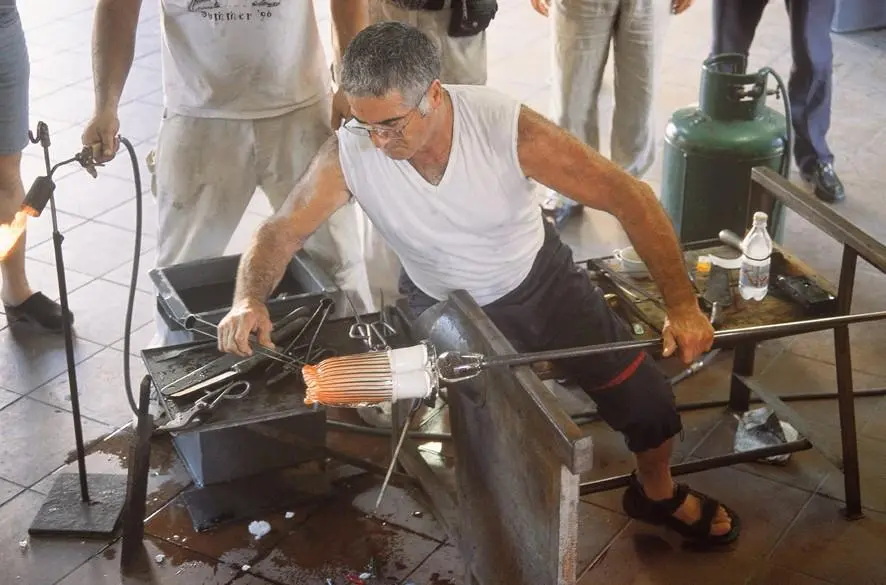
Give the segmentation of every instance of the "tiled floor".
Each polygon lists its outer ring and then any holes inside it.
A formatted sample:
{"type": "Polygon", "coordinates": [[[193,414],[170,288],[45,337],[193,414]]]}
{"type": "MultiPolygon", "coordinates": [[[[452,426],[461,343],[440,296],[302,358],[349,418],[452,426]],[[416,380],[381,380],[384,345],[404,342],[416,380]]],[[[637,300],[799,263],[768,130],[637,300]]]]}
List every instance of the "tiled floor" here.
{"type": "MultiPolygon", "coordinates": [[[[693,475],[693,486],[716,494],[743,514],[745,528],[743,542],[731,552],[707,554],[681,550],[671,538],[627,520],[614,492],[586,498],[581,507],[581,583],[706,585],[716,583],[854,585],[886,583],[886,471],[886,399],[868,398],[858,400],[864,499],[869,508],[866,519],[851,523],[840,519],[841,476],[816,452],[797,453],[786,467],[749,464],[693,475]]],[[[273,531],[260,541],[251,539],[243,523],[199,535],[192,530],[181,496],[191,479],[167,441],[154,446],[148,498],[147,549],[166,558],[152,565],[146,583],[266,585],[270,583],[343,583],[342,568],[358,571],[374,556],[386,582],[443,583],[460,580],[459,560],[434,521],[405,490],[395,488],[378,518],[360,512],[376,483],[365,477],[342,483],[331,501],[294,510],[294,516],[268,515],[273,531]]],[[[73,435],[62,338],[9,328],[0,315],[0,584],[89,585],[141,582],[119,576],[119,542],[35,539],[20,548],[30,523],[52,485],[54,471],[70,468],[73,435]]],[[[76,348],[85,440],[93,442],[87,462],[90,472],[122,472],[127,464],[130,414],[122,392],[122,336],[132,252],[135,207],[128,161],[119,156],[96,180],[68,166],[55,176],[71,303],[78,319],[76,348]]],[[[886,31],[834,36],[836,54],[833,122],[830,138],[849,197],[838,211],[880,240],[886,237],[884,147],[886,132],[886,31]]],[[[93,0],[66,0],[49,8],[36,0],[20,0],[32,61],[32,126],[41,119],[51,126],[54,159],[79,151],[81,129],[93,110],[90,52],[93,0]]],[[[548,25],[524,0],[505,0],[489,34],[490,82],[545,112],[549,95],[548,25]]],[[[155,138],[161,109],[157,2],[144,2],[133,67],[120,109],[122,129],[144,159],[155,138]]],[[[658,104],[661,128],[669,112],[696,99],[700,66],[710,40],[708,2],[701,2],[670,22],[658,104]]],[[[765,344],[757,361],[765,380],[792,392],[825,392],[835,388],[831,336],[805,335],[791,341],[765,344]]],[[[730,451],[734,421],[717,410],[686,413],[687,432],[676,459],[688,459],[730,451]]],[[[886,387],[886,329],[876,324],[852,327],[854,380],[858,387],[886,387]]],[[[786,77],[791,67],[784,5],[772,2],[758,32],[751,59],[753,68],[770,65],[786,77]]],[[[834,278],[841,253],[834,243],[796,217],[789,218],[787,245],[829,278],[834,278]]],[[[146,274],[153,261],[153,204],[146,196],[142,267],[133,320],[133,354],[151,337],[152,302],[146,274]]],[[[566,230],[569,241],[584,255],[607,253],[625,238],[610,217],[589,213],[583,222],[566,230]]],[[[57,296],[49,219],[32,221],[28,241],[30,278],[37,287],[57,296]]],[[[626,471],[631,463],[619,436],[595,425],[595,478],[626,471]]],[[[678,389],[681,401],[724,397],[729,355],[678,389]]],[[[881,309],[883,279],[863,263],[858,276],[855,310],[881,309]]],[[[269,206],[256,198],[228,251],[239,252],[269,206]]],[[[801,403],[798,408],[838,437],[833,401],[801,403]]],[[[41,153],[32,146],[23,159],[25,184],[43,171],[41,153]]],[[[384,456],[385,441],[361,440],[360,453],[384,456]]],[[[328,6],[316,1],[322,31],[328,30],[328,6]]],[[[662,176],[660,159],[647,179],[656,187],[662,176]]],[[[341,448],[358,449],[346,435],[331,438],[341,448]]],[[[136,383],[144,371],[136,357],[131,377],[136,383]]],[[[604,101],[611,98],[611,79],[604,84],[604,101]]],[[[150,178],[142,161],[142,182],[147,188],[150,178]]]]}

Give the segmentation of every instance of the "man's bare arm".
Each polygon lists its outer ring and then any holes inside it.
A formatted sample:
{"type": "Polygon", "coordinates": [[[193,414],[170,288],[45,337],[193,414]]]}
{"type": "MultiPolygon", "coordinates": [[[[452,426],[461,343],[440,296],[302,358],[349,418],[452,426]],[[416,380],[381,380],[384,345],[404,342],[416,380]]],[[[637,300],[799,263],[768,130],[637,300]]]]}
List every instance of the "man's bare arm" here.
{"type": "Polygon", "coordinates": [[[98,0],[96,7],[93,35],[93,70],[97,111],[116,110],[133,60],[137,26],[142,0],[98,0]]]}
{"type": "Polygon", "coordinates": [[[369,23],[368,6],[368,0],[330,0],[330,5],[333,39],[333,46],[336,52],[336,56],[339,61],[351,40],[369,23]]]}
{"type": "Polygon", "coordinates": [[[521,111],[518,126],[518,158],[525,175],[579,203],[614,215],[623,226],[636,251],[644,261],[660,290],[669,309],[675,311],[686,309],[697,311],[698,307],[687,273],[677,237],[671,223],[650,187],[632,176],[569,133],[563,130],[536,112],[524,106],[521,111]]]}
{"type": "Polygon", "coordinates": [[[339,161],[338,138],[333,135],[322,146],[280,210],[262,224],[256,232],[248,249],[242,258],[238,271],[234,302],[249,302],[264,303],[279,283],[291,258],[303,247],[305,240],[337,210],[348,202],[350,196],[339,161]]]}

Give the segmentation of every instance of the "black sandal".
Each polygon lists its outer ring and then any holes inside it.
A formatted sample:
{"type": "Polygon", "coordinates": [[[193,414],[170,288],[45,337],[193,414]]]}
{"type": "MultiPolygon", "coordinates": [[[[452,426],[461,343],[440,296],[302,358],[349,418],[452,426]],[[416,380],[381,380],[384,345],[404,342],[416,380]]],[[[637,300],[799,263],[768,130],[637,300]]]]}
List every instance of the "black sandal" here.
{"type": "MultiPolygon", "coordinates": [[[[9,323],[19,322],[35,324],[51,332],[62,332],[64,325],[61,306],[47,297],[41,292],[36,292],[23,302],[15,306],[3,304],[9,323]]],[[[69,311],[68,316],[70,322],[73,323],[73,316],[69,311]]]]}
{"type": "Polygon", "coordinates": [[[647,497],[635,473],[632,473],[630,483],[623,496],[623,509],[629,517],[654,525],[663,525],[675,531],[685,538],[699,544],[710,545],[726,545],[735,541],[740,535],[740,519],[735,512],[715,499],[694,490],[683,484],[676,483],[674,496],[668,500],[656,501],[647,497]],[[695,523],[688,524],[673,515],[683,504],[691,493],[701,502],[701,516],[695,523]],[[710,532],[717,509],[722,506],[731,520],[731,531],[722,535],[714,535],[710,532]]]}

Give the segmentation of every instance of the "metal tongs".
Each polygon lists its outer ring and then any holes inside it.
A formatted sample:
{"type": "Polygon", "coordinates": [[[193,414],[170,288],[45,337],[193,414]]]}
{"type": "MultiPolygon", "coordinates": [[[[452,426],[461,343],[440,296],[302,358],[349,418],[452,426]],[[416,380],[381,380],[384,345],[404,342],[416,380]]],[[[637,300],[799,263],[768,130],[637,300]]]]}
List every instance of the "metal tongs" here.
{"type": "Polygon", "coordinates": [[[191,426],[197,417],[215,409],[223,399],[238,400],[245,398],[251,392],[251,383],[241,380],[230,383],[225,386],[209,392],[194,402],[190,408],[184,411],[179,411],[171,420],[157,428],[155,432],[171,432],[180,431],[191,426]]]}

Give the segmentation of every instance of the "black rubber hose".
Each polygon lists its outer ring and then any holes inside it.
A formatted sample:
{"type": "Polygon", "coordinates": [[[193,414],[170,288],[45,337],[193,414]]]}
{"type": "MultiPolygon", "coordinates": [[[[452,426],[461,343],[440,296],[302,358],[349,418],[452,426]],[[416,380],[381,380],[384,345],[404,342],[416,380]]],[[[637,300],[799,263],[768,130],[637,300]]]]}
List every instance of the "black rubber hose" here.
{"type": "Polygon", "coordinates": [[[141,253],[142,223],[142,194],[140,170],[136,153],[134,147],[127,138],[120,136],[119,140],[126,148],[129,154],[135,183],[136,205],[136,218],[133,262],[125,322],[124,333],[123,364],[124,386],[128,403],[134,415],[138,416],[139,410],[131,387],[130,358],[131,330],[135,296],[139,272],[139,264],[141,253]]]}

